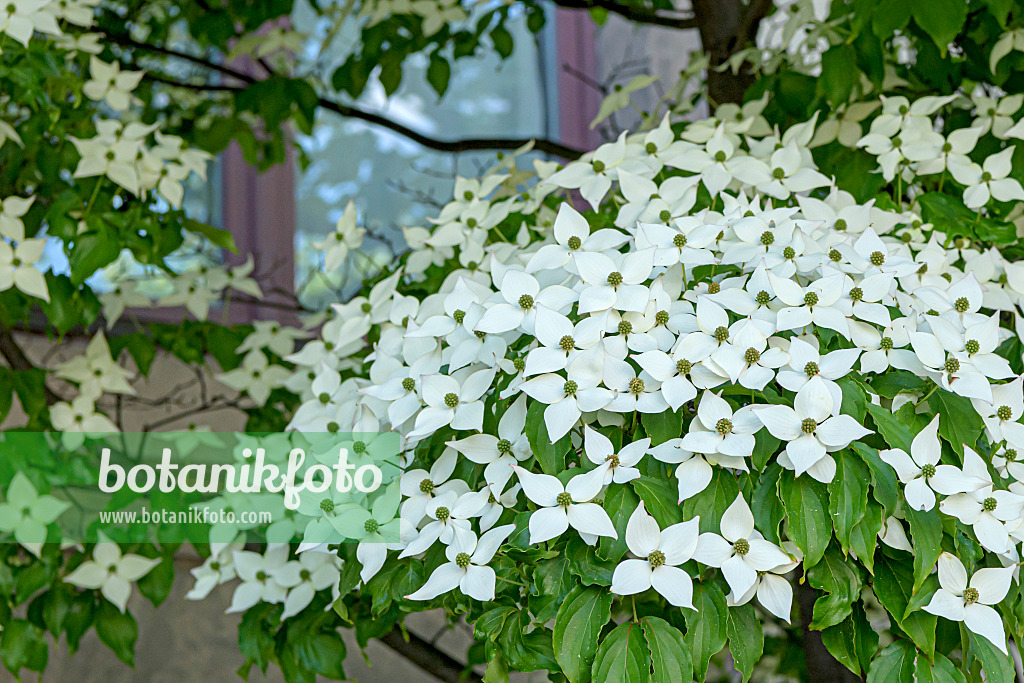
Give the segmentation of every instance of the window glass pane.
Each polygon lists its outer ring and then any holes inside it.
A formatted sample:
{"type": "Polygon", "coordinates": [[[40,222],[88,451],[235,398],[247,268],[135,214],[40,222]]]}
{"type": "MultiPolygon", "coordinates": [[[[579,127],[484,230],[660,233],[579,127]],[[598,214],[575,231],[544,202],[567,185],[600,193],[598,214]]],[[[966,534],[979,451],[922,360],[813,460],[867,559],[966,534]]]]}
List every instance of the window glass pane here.
{"type": "MultiPolygon", "coordinates": [[[[332,231],[349,201],[355,201],[360,219],[382,249],[386,241],[402,247],[400,225],[424,225],[450,197],[455,175],[477,175],[493,163],[494,152],[448,154],[433,152],[389,130],[322,111],[311,136],[299,136],[298,143],[308,160],[307,169],[296,163],[296,284],[306,305],[319,306],[344,294],[359,282],[358,272],[368,265],[359,255],[351,256],[343,272],[310,278],[311,273],[321,269],[322,255],[311,245],[332,231]]],[[[375,76],[357,103],[363,109],[379,113],[421,133],[443,140],[477,137],[550,137],[556,102],[551,102],[555,77],[552,21],[536,39],[520,14],[506,25],[516,41],[513,55],[503,63],[487,48],[484,56],[461,59],[453,65],[449,90],[440,101],[425,79],[427,60],[422,54],[406,62],[402,86],[389,99],[375,76]]],[[[296,28],[311,35],[302,57],[311,61],[318,56],[332,22],[317,18],[305,3],[297,3],[293,18],[296,28]]],[[[343,61],[345,54],[339,49],[326,60],[332,68],[343,61]]],[[[356,35],[334,40],[332,44],[352,46],[356,35]]],[[[373,253],[374,239],[368,239],[365,250],[373,253]]]]}

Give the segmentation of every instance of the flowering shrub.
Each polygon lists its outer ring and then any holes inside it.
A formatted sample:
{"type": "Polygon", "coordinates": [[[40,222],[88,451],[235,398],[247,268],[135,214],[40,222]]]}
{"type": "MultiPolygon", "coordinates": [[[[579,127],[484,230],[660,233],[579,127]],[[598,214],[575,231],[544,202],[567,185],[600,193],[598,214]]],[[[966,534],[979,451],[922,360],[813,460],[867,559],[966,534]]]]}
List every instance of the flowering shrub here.
{"type": "MultiPolygon", "coordinates": [[[[763,74],[742,106],[724,104],[705,120],[682,121],[679,105],[567,164],[507,158],[480,179],[458,178],[453,197],[430,226],[403,229],[408,249],[368,278],[359,294],[296,329],[272,320],[234,327],[211,322],[211,304],[262,295],[250,262],[233,268],[205,263],[176,274],[167,258],[201,242],[231,249],[230,235],[185,216],[184,185],[234,136],[262,162],[281,151],[280,123],[312,124],[308,82],[275,76],[235,94],[241,116],[223,118],[211,107],[194,132],[177,101],[161,116],[143,69],[125,68],[99,46],[91,0],[63,3],[19,2],[2,11],[4,104],[0,141],[5,186],[0,212],[0,344],[7,359],[0,414],[16,393],[32,428],[74,433],[118,431],[121,405],[161,349],[198,368],[212,355],[219,380],[242,396],[221,402],[246,411],[250,431],[398,433],[402,440],[401,500],[361,507],[308,499],[274,530],[290,542],[249,548],[211,536],[189,598],[201,599],[230,582],[247,666],[279,663],[289,680],[344,676],[339,625],[353,627],[361,645],[392,630],[408,612],[438,608],[474,627],[470,664],[486,663],[489,681],[540,668],[574,681],[707,679],[734,668],[744,679],[807,674],[787,653],[803,629],[815,630],[833,657],[868,680],[1012,681],[1011,652],[1024,638],[1019,566],[1024,530],[1024,361],[1021,332],[1024,268],[1020,263],[1022,102],[1011,72],[1022,38],[997,8],[937,19],[919,6],[862,30],[849,6],[817,19],[810,3],[793,4],[781,23],[782,44],[746,52],[763,74]],[[84,354],[38,369],[12,351],[9,328],[39,306],[57,335],[101,321],[108,329],[131,309],[154,303],[185,308],[195,320],[122,334],[95,332],[84,354]],[[69,264],[65,275],[36,268],[47,239],[57,241],[69,264]],[[309,531],[329,526],[352,543],[324,544],[309,531]],[[160,287],[132,274],[129,264],[165,274],[160,287]],[[89,280],[101,269],[113,285],[97,294],[89,280]],[[250,132],[257,112],[271,129],[266,140],[250,132]],[[948,45],[955,38],[967,55],[964,75],[948,45]],[[941,87],[926,79],[941,68],[952,74],[941,87]],[[277,87],[291,93],[283,104],[267,93],[277,87]]],[[[60,481],[43,476],[23,455],[8,454],[0,528],[17,542],[3,545],[0,659],[12,671],[45,667],[44,629],[76,646],[88,626],[128,662],[136,625],[125,609],[133,584],[156,604],[169,592],[174,549],[117,531],[84,549],[37,541],[69,507],[60,481]]],[[[341,269],[368,237],[351,205],[320,248],[327,273],[341,269]]],[[[413,3],[418,29],[432,34],[465,18],[460,5],[413,3]]],[[[373,30],[391,8],[377,3],[359,9],[373,30]]],[[[289,35],[247,43],[261,60],[289,35]]],[[[224,495],[221,505],[240,509],[253,501],[224,495]]],[[[615,93],[601,114],[629,103],[615,93]]]]}

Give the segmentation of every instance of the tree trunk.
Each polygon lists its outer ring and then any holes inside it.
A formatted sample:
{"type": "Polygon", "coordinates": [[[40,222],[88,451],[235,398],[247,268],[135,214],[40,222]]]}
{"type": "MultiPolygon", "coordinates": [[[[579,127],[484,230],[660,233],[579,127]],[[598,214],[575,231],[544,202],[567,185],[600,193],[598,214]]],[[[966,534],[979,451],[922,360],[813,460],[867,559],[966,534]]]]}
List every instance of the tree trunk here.
{"type": "Polygon", "coordinates": [[[771,0],[749,0],[749,4],[741,0],[691,0],[703,47],[710,60],[707,77],[708,99],[716,106],[727,102],[740,103],[746,90],[754,81],[755,77],[747,66],[741,67],[735,75],[730,68],[720,71],[716,68],[726,63],[730,57],[753,43],[760,23],[771,7],[771,0]]]}

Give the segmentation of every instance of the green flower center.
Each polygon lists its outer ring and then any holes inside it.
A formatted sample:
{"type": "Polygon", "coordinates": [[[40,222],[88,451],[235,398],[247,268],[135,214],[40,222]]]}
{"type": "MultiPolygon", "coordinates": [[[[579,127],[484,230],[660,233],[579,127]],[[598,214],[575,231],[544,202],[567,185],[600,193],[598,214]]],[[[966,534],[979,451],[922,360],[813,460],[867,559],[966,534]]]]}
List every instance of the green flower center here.
{"type": "Polygon", "coordinates": [[[330,402],[330,396],[327,392],[323,392],[319,394],[318,399],[322,404],[326,404],[330,402]]]}
{"type": "Polygon", "coordinates": [[[835,222],[834,229],[838,231],[844,231],[847,229],[848,225],[846,220],[842,218],[838,218],[835,222]]]}
{"type": "Polygon", "coordinates": [[[623,281],[623,277],[621,273],[616,271],[609,274],[607,278],[608,284],[614,287],[621,285],[623,281]]]}
{"type": "Polygon", "coordinates": [[[447,407],[451,408],[455,408],[459,403],[459,397],[454,393],[447,393],[444,397],[444,402],[447,407]]]}
{"type": "Polygon", "coordinates": [[[592,161],[592,168],[594,172],[599,174],[605,171],[606,167],[605,162],[598,160],[592,161]]]}
{"type": "Polygon", "coordinates": [[[524,294],[519,298],[518,303],[521,308],[525,310],[531,309],[534,305],[534,299],[531,295],[524,294]]]}
{"type": "Polygon", "coordinates": [[[669,321],[670,317],[668,311],[661,310],[657,312],[655,317],[655,321],[657,325],[666,325],[669,321]]]}
{"type": "Polygon", "coordinates": [[[755,295],[755,299],[756,303],[760,306],[765,306],[769,303],[771,298],[767,291],[761,290],[755,295]]]}
{"type": "Polygon", "coordinates": [[[708,294],[716,294],[721,291],[721,287],[720,283],[712,281],[708,286],[708,294]]]}
{"type": "Polygon", "coordinates": [[[404,378],[401,384],[403,389],[408,392],[414,391],[415,385],[415,381],[411,378],[404,378]]]}
{"type": "Polygon", "coordinates": [[[831,249],[828,253],[828,257],[834,262],[839,262],[842,258],[842,254],[836,249],[831,249]]]}
{"type": "Polygon", "coordinates": [[[633,324],[625,320],[621,320],[618,325],[618,333],[622,335],[626,335],[632,332],[633,324]]]}
{"type": "Polygon", "coordinates": [[[714,158],[716,162],[721,163],[727,159],[727,154],[723,151],[720,150],[715,153],[714,158]]]}
{"type": "Polygon", "coordinates": [[[379,524],[375,519],[369,518],[364,524],[364,529],[367,534],[372,534],[377,532],[379,528],[379,524]]]}
{"type": "Polygon", "coordinates": [[[362,312],[366,313],[370,313],[372,310],[372,306],[368,302],[362,304],[361,307],[362,312]]]}
{"type": "Polygon", "coordinates": [[[655,569],[665,564],[666,560],[665,556],[663,552],[659,550],[655,550],[649,554],[648,558],[647,558],[652,568],[655,569]]]}
{"type": "Polygon", "coordinates": [[[578,389],[578,384],[573,380],[569,380],[564,383],[563,390],[566,396],[574,396],[578,389]]]}
{"type": "Polygon", "coordinates": [[[353,453],[360,454],[366,452],[366,446],[365,442],[361,441],[354,441],[352,447],[353,453]]]}
{"type": "Polygon", "coordinates": [[[649,154],[654,154],[658,149],[656,144],[652,142],[648,142],[645,146],[645,151],[649,154]]]}
{"type": "Polygon", "coordinates": [[[722,418],[717,421],[715,428],[716,432],[723,436],[731,432],[733,428],[733,425],[730,419],[722,418]]]}
{"type": "Polygon", "coordinates": [[[456,565],[460,568],[464,569],[469,566],[471,560],[471,556],[464,552],[462,552],[457,554],[455,561],[456,565]]]}
{"type": "Polygon", "coordinates": [[[746,350],[744,355],[744,359],[747,364],[754,364],[758,362],[761,358],[761,354],[756,348],[751,347],[746,350]]]}
{"type": "Polygon", "coordinates": [[[783,251],[783,257],[786,259],[791,259],[795,258],[796,252],[793,247],[787,246],[783,251]]]}
{"type": "Polygon", "coordinates": [[[335,505],[333,501],[328,498],[324,498],[320,503],[320,509],[326,513],[330,513],[334,511],[335,505]]]}
{"type": "Polygon", "coordinates": [[[433,492],[435,485],[430,479],[424,479],[419,486],[420,491],[425,494],[429,494],[433,492]]]}
{"type": "Polygon", "coordinates": [[[686,235],[678,234],[673,237],[673,242],[674,246],[678,248],[682,248],[686,246],[687,242],[686,235]]]}
{"type": "Polygon", "coordinates": [[[863,292],[862,288],[858,287],[853,287],[850,292],[850,298],[855,302],[861,301],[863,298],[863,292]]]}
{"type": "Polygon", "coordinates": [[[633,378],[629,380],[628,387],[628,391],[633,394],[637,395],[641,393],[645,390],[645,385],[643,380],[639,378],[633,378]]]}
{"type": "Polygon", "coordinates": [[[980,343],[976,340],[971,340],[965,341],[965,349],[969,355],[973,355],[977,353],[980,349],[980,343]]]}
{"type": "Polygon", "coordinates": [[[568,335],[564,335],[559,341],[559,346],[564,352],[568,352],[572,350],[575,346],[575,341],[573,337],[568,335]]]}
{"type": "Polygon", "coordinates": [[[264,582],[269,577],[265,571],[260,570],[255,574],[255,578],[260,582],[264,582]]]}
{"type": "Polygon", "coordinates": [[[454,321],[458,324],[462,324],[465,318],[466,312],[462,310],[456,310],[452,315],[454,321]]]}
{"type": "Polygon", "coordinates": [[[975,604],[979,600],[980,596],[978,589],[971,587],[967,587],[963,592],[963,598],[966,604],[969,605],[975,604]]]}
{"type": "Polygon", "coordinates": [[[937,469],[935,465],[929,463],[922,466],[921,470],[922,476],[926,479],[928,479],[935,476],[937,469]]]}
{"type": "Polygon", "coordinates": [[[692,363],[685,359],[680,359],[676,364],[677,372],[681,375],[685,375],[690,373],[692,369],[692,363]]]}
{"type": "Polygon", "coordinates": [[[775,168],[772,172],[773,178],[777,179],[781,179],[785,177],[785,173],[784,169],[780,168],[775,168]]]}
{"type": "Polygon", "coordinates": [[[881,251],[876,251],[871,253],[869,258],[870,262],[873,266],[879,267],[884,264],[885,260],[885,256],[881,251]]]}
{"type": "Polygon", "coordinates": [[[988,512],[992,512],[997,508],[998,502],[996,498],[992,497],[986,497],[983,502],[983,507],[984,511],[988,512]]]}
{"type": "Polygon", "coordinates": [[[813,306],[818,304],[819,300],[817,293],[813,292],[807,292],[804,297],[804,304],[808,306],[813,306]]]}
{"type": "Polygon", "coordinates": [[[439,521],[443,522],[450,518],[451,514],[449,508],[442,506],[438,506],[435,511],[435,518],[439,521]]]}
{"type": "Polygon", "coordinates": [[[517,372],[522,372],[525,368],[525,359],[521,357],[513,359],[513,366],[517,372]]]}
{"type": "Polygon", "coordinates": [[[662,210],[659,214],[659,219],[663,222],[668,222],[671,218],[671,213],[667,210],[662,210]]]}
{"type": "Polygon", "coordinates": [[[761,243],[766,246],[773,244],[775,240],[774,234],[770,231],[766,231],[762,233],[760,239],[761,243]]]}
{"type": "Polygon", "coordinates": [[[1000,420],[1010,420],[1012,417],[1012,409],[1006,405],[1002,405],[997,408],[996,414],[1000,420]]]}
{"type": "Polygon", "coordinates": [[[562,492],[557,495],[556,500],[556,504],[559,506],[566,507],[572,504],[572,499],[571,495],[567,492],[562,492]]]}
{"type": "Polygon", "coordinates": [[[947,373],[954,373],[960,371],[960,363],[958,359],[954,358],[950,358],[944,363],[944,368],[947,373]]]}
{"type": "Polygon", "coordinates": [[[472,218],[467,219],[466,223],[469,228],[473,228],[477,226],[478,223],[476,219],[471,217],[472,218]]]}
{"type": "Polygon", "coordinates": [[[893,340],[889,337],[883,337],[879,343],[881,349],[886,351],[894,349],[894,344],[893,340]]]}
{"type": "Polygon", "coordinates": [[[1016,450],[1011,448],[1005,450],[1004,456],[1007,461],[1012,462],[1017,460],[1018,454],[1016,450]]]}
{"type": "Polygon", "coordinates": [[[817,363],[813,362],[809,362],[805,364],[804,371],[807,376],[811,377],[819,373],[820,369],[817,363]]]}
{"type": "Polygon", "coordinates": [[[729,331],[727,327],[723,326],[718,326],[714,331],[713,335],[714,339],[720,343],[728,340],[729,336],[729,331]]]}
{"type": "Polygon", "coordinates": [[[746,539],[739,539],[734,542],[733,546],[736,553],[737,554],[742,556],[747,554],[750,549],[749,541],[746,539]]]}
{"type": "Polygon", "coordinates": [[[567,245],[569,249],[575,251],[580,249],[582,245],[581,239],[577,236],[572,236],[567,240],[567,245]]]}
{"type": "Polygon", "coordinates": [[[992,177],[991,173],[986,171],[987,172],[983,172],[982,177],[982,182],[989,182],[992,178],[992,177]]]}
{"type": "Polygon", "coordinates": [[[801,427],[802,432],[808,434],[812,434],[816,431],[817,423],[814,419],[810,418],[806,418],[802,420],[801,427]]]}
{"type": "Polygon", "coordinates": [[[965,297],[961,297],[956,299],[954,303],[954,309],[959,313],[964,313],[968,311],[970,307],[970,301],[965,297]]]}
{"type": "Polygon", "coordinates": [[[497,447],[498,452],[503,454],[511,452],[512,448],[512,444],[510,440],[506,439],[500,439],[497,444],[496,449],[497,447]]]}

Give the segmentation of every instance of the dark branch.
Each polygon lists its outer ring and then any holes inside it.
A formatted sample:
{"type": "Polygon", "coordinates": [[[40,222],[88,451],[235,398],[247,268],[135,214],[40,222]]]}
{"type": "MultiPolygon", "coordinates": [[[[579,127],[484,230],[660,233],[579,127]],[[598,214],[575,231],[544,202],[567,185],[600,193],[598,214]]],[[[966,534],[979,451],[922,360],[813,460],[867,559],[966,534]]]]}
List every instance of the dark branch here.
{"type": "Polygon", "coordinates": [[[429,642],[408,631],[405,637],[397,627],[380,638],[381,641],[424,671],[446,683],[461,683],[467,681],[471,683],[479,683],[482,679],[473,672],[465,673],[465,665],[435,647],[429,642]]]}
{"type": "MultiPolygon", "coordinates": [[[[346,117],[359,120],[388,129],[429,149],[447,153],[457,153],[471,151],[491,151],[514,150],[530,142],[530,138],[476,138],[453,140],[441,140],[427,136],[381,115],[320,97],[318,102],[321,107],[346,117]]],[[[199,56],[163,47],[141,43],[127,36],[105,33],[111,41],[121,45],[185,60],[249,84],[257,82],[257,78],[238,70],[199,56]]],[[[561,143],[543,138],[533,138],[534,148],[539,151],[566,159],[577,159],[584,152],[561,143]]],[[[152,80],[165,82],[170,85],[198,90],[233,90],[239,87],[222,85],[212,86],[177,82],[162,76],[151,76],[152,80]]]]}
{"type": "Polygon", "coordinates": [[[554,4],[560,7],[571,9],[602,9],[625,18],[635,23],[647,24],[676,29],[691,29],[699,26],[697,21],[692,15],[675,13],[663,13],[651,8],[619,4],[611,0],[553,0],[554,4]]]}
{"type": "MultiPolygon", "coordinates": [[[[34,365],[29,360],[15,340],[9,328],[0,323],[0,354],[6,361],[11,369],[17,371],[25,371],[35,369],[34,365]]],[[[51,390],[44,382],[43,386],[44,396],[48,407],[63,400],[60,396],[51,390]]]]}

